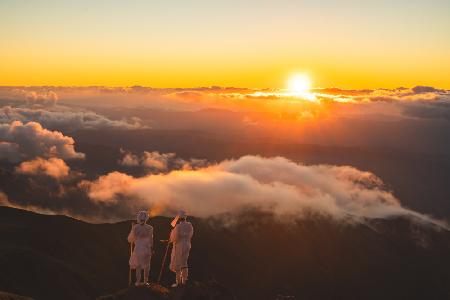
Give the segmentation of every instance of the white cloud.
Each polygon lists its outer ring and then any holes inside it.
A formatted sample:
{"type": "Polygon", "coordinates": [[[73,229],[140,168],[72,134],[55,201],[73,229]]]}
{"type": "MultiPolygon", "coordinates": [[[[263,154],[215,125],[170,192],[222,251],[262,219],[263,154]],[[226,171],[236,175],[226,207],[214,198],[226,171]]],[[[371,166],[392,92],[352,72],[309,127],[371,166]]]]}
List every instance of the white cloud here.
{"type": "Polygon", "coordinates": [[[27,103],[28,105],[35,106],[52,106],[56,104],[59,98],[57,93],[53,90],[46,87],[35,87],[31,88],[27,87],[2,87],[0,90],[0,98],[27,103]]]}
{"type": "Polygon", "coordinates": [[[207,217],[236,212],[246,208],[252,208],[272,212],[279,216],[294,215],[299,217],[310,212],[329,216],[342,220],[352,216],[358,219],[365,218],[381,218],[402,215],[412,215],[425,220],[434,221],[423,215],[403,207],[391,192],[384,189],[382,181],[371,173],[361,171],[351,167],[319,165],[309,166],[298,164],[281,157],[273,158],[264,158],[256,156],[244,156],[237,160],[229,160],[202,169],[173,171],[166,174],[150,175],[137,178],[118,172],[109,173],[92,182],[84,181],[81,184],[92,201],[110,206],[119,205],[127,205],[131,211],[137,207],[149,207],[168,212],[184,209],[194,216],[207,217]]]}
{"type": "Polygon", "coordinates": [[[68,176],[70,171],[70,167],[61,159],[53,157],[48,159],[44,159],[39,157],[33,160],[29,161],[22,162],[19,166],[16,167],[16,173],[22,174],[33,175],[44,175],[58,179],[64,178],[68,176]]]}
{"type": "Polygon", "coordinates": [[[25,124],[19,121],[15,121],[8,124],[0,124],[0,139],[2,142],[0,148],[0,158],[8,160],[12,162],[16,162],[40,156],[46,158],[57,157],[63,159],[80,159],[84,158],[84,154],[76,151],[74,147],[75,141],[71,137],[63,135],[61,132],[48,130],[42,127],[39,123],[33,122],[29,122],[25,124]]]}
{"type": "Polygon", "coordinates": [[[155,151],[152,152],[144,151],[141,156],[139,156],[121,149],[123,156],[119,161],[119,164],[125,166],[129,167],[133,167],[140,166],[144,168],[148,171],[153,173],[166,172],[172,170],[181,170],[179,169],[188,170],[195,169],[207,166],[207,161],[200,159],[195,159],[185,160],[181,158],[177,157],[175,153],[162,153],[155,151]]]}
{"type": "Polygon", "coordinates": [[[60,106],[49,108],[37,108],[19,107],[5,106],[0,109],[0,123],[9,123],[13,121],[20,121],[25,123],[31,121],[40,123],[46,128],[62,130],[91,129],[103,129],[108,128],[129,130],[130,129],[146,128],[142,126],[139,117],[129,121],[125,120],[112,120],[104,116],[91,111],[60,106]]]}

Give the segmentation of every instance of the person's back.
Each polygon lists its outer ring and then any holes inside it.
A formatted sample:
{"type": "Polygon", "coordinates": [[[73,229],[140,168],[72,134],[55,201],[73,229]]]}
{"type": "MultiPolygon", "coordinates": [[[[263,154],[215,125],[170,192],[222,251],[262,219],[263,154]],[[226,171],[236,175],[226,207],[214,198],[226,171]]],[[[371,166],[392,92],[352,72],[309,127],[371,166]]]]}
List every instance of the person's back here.
{"type": "Polygon", "coordinates": [[[175,244],[180,243],[184,243],[190,246],[192,237],[193,235],[193,227],[191,223],[186,221],[183,221],[176,225],[176,226],[173,231],[174,231],[173,242],[175,244]]]}
{"type": "Polygon", "coordinates": [[[129,261],[130,267],[132,269],[136,269],[136,285],[141,284],[141,270],[144,270],[144,284],[147,284],[148,280],[148,274],[150,267],[150,263],[152,254],[153,242],[153,227],[145,223],[148,218],[147,212],[140,212],[137,219],[139,223],[138,224],[134,224],[128,236],[128,242],[135,245],[129,261]]]}
{"type": "Polygon", "coordinates": [[[170,241],[173,245],[171,256],[170,270],[176,274],[176,283],[172,286],[176,286],[180,284],[184,284],[187,280],[188,276],[188,259],[191,247],[191,241],[193,234],[193,227],[191,223],[186,221],[186,216],[184,212],[180,212],[179,216],[177,216],[176,220],[182,220],[172,229],[170,236],[170,241]]]}
{"type": "Polygon", "coordinates": [[[134,225],[132,230],[129,235],[128,240],[130,242],[131,242],[135,243],[135,247],[140,250],[146,252],[147,252],[147,250],[152,248],[153,244],[153,227],[150,225],[143,223],[145,224],[138,224],[134,225]]]}

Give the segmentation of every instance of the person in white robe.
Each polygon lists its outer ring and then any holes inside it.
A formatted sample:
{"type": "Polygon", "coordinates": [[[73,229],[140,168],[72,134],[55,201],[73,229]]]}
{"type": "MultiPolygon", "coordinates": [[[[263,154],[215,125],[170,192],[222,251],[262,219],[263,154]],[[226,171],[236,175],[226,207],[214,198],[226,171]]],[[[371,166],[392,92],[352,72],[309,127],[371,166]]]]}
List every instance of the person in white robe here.
{"type": "Polygon", "coordinates": [[[193,234],[193,227],[191,223],[187,221],[187,217],[185,212],[180,212],[177,216],[172,223],[174,227],[170,235],[170,241],[173,245],[171,255],[170,270],[176,274],[176,283],[171,286],[175,287],[181,284],[186,284],[188,277],[188,259],[191,247],[191,241],[193,234]]]}
{"type": "Polygon", "coordinates": [[[128,236],[128,243],[134,243],[134,248],[132,252],[129,260],[130,268],[136,271],[136,286],[144,285],[148,285],[148,278],[150,267],[150,263],[152,254],[153,242],[153,226],[146,224],[149,217],[147,211],[140,211],[137,216],[137,224],[133,224],[132,228],[128,236]],[[142,284],[141,280],[142,270],[144,273],[144,281],[142,284]]]}

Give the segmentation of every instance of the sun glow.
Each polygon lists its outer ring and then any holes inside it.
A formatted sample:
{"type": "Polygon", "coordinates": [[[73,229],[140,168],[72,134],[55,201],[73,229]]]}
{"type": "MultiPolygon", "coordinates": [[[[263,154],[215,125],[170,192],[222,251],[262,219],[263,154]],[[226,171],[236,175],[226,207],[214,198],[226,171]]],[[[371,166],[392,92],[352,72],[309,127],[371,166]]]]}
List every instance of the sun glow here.
{"type": "Polygon", "coordinates": [[[316,101],[316,97],[315,97],[314,93],[310,92],[311,88],[311,80],[309,76],[305,74],[295,74],[288,79],[287,85],[287,89],[285,95],[290,97],[299,98],[310,101],[316,101]]]}
{"type": "Polygon", "coordinates": [[[303,74],[296,74],[289,79],[288,84],[288,91],[293,94],[302,95],[306,93],[308,93],[311,88],[311,81],[309,77],[307,75],[303,74]]]}

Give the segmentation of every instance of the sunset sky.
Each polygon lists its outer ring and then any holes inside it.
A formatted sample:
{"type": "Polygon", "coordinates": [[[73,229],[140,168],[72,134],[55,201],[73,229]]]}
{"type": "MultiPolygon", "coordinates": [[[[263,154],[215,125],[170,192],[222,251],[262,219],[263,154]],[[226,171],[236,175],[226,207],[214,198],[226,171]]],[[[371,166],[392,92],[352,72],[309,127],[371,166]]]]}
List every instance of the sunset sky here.
{"type": "Polygon", "coordinates": [[[450,89],[450,36],[448,32],[450,25],[450,2],[443,0],[358,1],[354,0],[334,1],[295,1],[291,0],[259,1],[71,1],[1,0],[0,5],[0,85],[82,85],[176,87],[221,86],[283,88],[292,73],[300,72],[309,74],[315,87],[370,88],[426,85],[450,89]]]}

